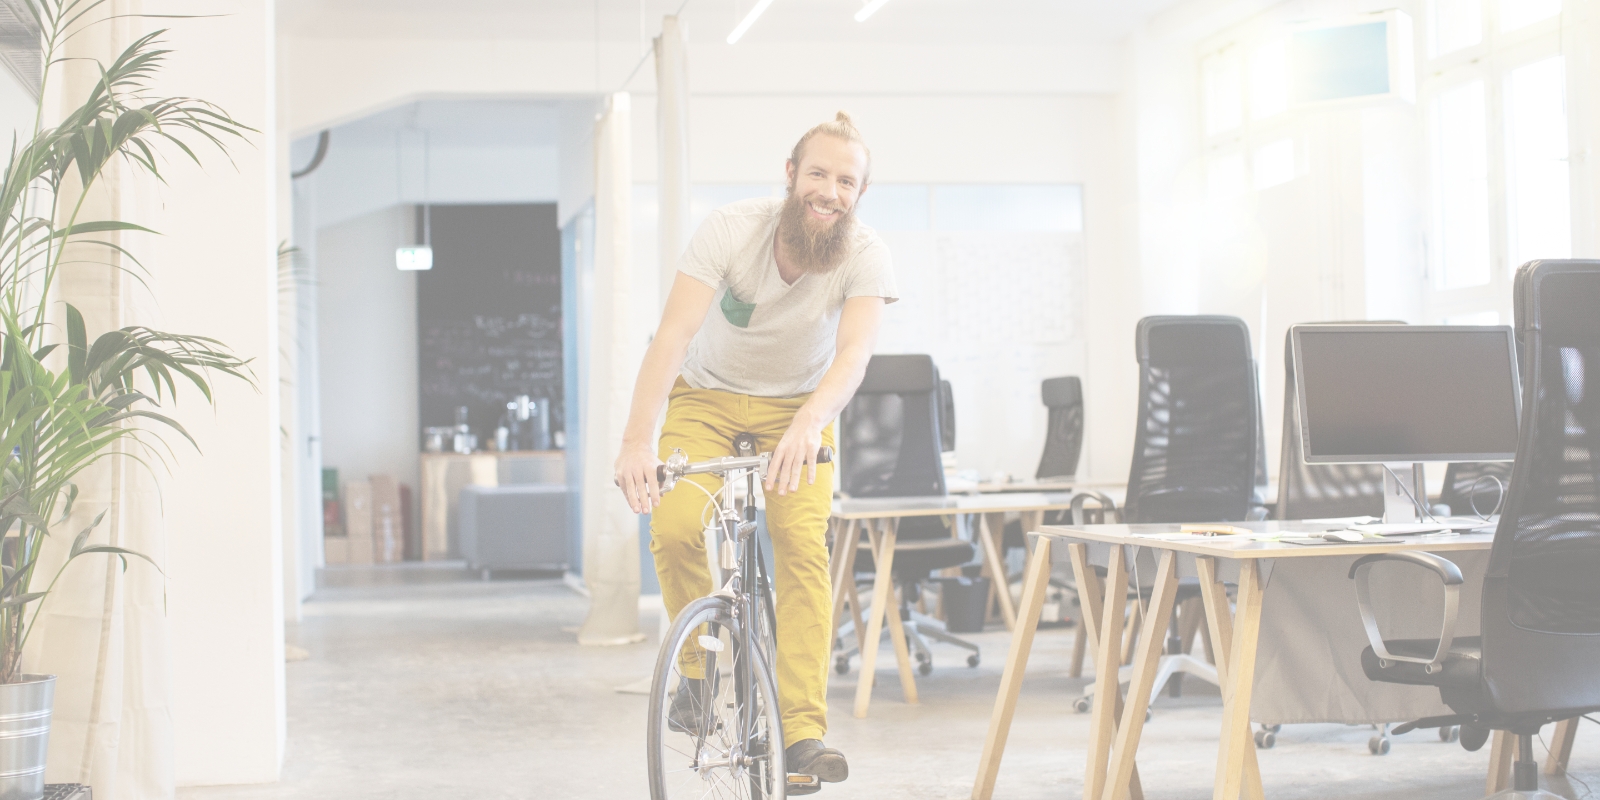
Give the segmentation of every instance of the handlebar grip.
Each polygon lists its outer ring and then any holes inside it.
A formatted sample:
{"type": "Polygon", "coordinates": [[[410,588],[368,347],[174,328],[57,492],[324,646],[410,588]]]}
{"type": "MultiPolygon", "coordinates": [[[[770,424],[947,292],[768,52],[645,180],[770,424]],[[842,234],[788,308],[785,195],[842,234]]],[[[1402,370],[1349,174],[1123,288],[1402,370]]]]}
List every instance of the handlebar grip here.
{"type": "Polygon", "coordinates": [[[817,453],[816,464],[829,463],[833,460],[834,454],[833,448],[826,446],[822,446],[817,453]]]}
{"type": "Polygon", "coordinates": [[[655,471],[658,484],[665,484],[667,479],[667,468],[665,464],[657,466],[655,471]]]}

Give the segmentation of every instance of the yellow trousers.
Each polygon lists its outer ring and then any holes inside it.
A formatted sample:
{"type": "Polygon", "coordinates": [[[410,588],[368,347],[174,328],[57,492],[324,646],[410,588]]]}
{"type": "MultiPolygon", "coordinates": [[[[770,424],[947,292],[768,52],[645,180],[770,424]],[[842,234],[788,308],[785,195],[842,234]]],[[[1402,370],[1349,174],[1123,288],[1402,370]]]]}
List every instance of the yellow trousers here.
{"type": "MultiPolygon", "coordinates": [[[[814,485],[802,478],[799,490],[790,494],[765,493],[766,522],[772,543],[776,600],[776,674],[786,747],[807,738],[822,738],[826,730],[826,695],[830,651],[832,603],[826,539],[833,482],[832,464],[819,464],[814,485]]],[[[663,460],[674,448],[683,450],[691,462],[733,455],[732,439],[742,432],[757,436],[759,452],[772,452],[807,397],[769,398],[690,388],[680,377],[671,393],[659,447],[663,460]]],[[[651,547],[667,613],[675,617],[684,606],[714,590],[708,568],[703,522],[708,499],[693,487],[680,487],[664,495],[651,516],[651,547]]],[[[721,486],[721,479],[710,475],[686,476],[713,493],[721,486]]],[[[834,446],[832,425],[823,431],[823,445],[834,446]]]]}

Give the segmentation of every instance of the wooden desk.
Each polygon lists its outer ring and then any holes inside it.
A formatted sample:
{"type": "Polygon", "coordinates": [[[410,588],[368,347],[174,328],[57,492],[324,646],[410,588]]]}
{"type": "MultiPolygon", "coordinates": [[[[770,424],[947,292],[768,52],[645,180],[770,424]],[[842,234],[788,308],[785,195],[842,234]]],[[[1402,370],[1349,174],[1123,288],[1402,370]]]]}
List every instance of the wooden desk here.
{"type": "Polygon", "coordinates": [[[1004,483],[982,482],[976,483],[975,492],[980,494],[1003,493],[1041,493],[1072,492],[1077,484],[1073,479],[1050,479],[1044,480],[1017,481],[1004,483]]]}
{"type": "Polygon", "coordinates": [[[1037,529],[1044,511],[1071,508],[1071,493],[998,493],[985,495],[956,495],[941,497],[844,499],[834,501],[830,526],[834,545],[830,567],[834,590],[832,631],[836,634],[842,618],[844,602],[849,600],[855,623],[861,661],[854,716],[865,717],[869,706],[880,637],[886,616],[896,655],[902,688],[908,704],[918,702],[908,646],[899,615],[894,612],[892,569],[897,520],[905,517],[978,515],[979,523],[978,537],[985,569],[999,595],[1002,616],[1009,630],[1015,623],[1016,617],[999,548],[1005,512],[1022,512],[1025,530],[1037,529]],[[876,570],[871,603],[866,620],[862,619],[853,577],[859,532],[864,529],[870,538],[876,570]]]}
{"type": "MultiPolygon", "coordinates": [[[[1489,549],[1493,533],[1405,538],[1395,542],[1313,546],[1227,537],[1185,537],[1180,540],[1147,538],[1149,534],[1177,532],[1177,525],[1096,525],[1077,528],[1052,526],[1040,529],[1026,568],[1018,624],[1011,643],[972,795],[975,800],[991,798],[1049,576],[1052,546],[1066,546],[1071,558],[1088,635],[1096,642],[1096,684],[1084,784],[1086,800],[1117,800],[1142,797],[1135,757],[1178,586],[1177,554],[1194,554],[1224,702],[1213,799],[1262,798],[1261,784],[1249,719],[1262,600],[1262,559],[1350,556],[1406,550],[1442,552],[1489,549]],[[1127,696],[1123,697],[1118,684],[1129,565],[1128,546],[1152,548],[1159,553],[1157,572],[1136,647],[1127,696]],[[1233,612],[1219,576],[1219,559],[1235,560],[1240,570],[1233,612]],[[1111,544],[1108,569],[1102,580],[1089,565],[1087,542],[1111,544]]],[[[1328,525],[1291,522],[1232,523],[1259,533],[1288,533],[1326,530],[1328,525]]]]}

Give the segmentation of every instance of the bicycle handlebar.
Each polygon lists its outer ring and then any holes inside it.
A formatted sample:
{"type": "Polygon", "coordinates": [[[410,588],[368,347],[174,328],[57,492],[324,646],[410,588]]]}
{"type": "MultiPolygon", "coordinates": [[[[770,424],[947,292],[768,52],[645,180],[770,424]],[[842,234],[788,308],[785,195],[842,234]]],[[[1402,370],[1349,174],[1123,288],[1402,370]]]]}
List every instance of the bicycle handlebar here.
{"type": "MultiPolygon", "coordinates": [[[[741,469],[761,469],[769,461],[771,453],[750,457],[724,457],[696,463],[685,463],[679,468],[675,468],[670,464],[657,465],[656,472],[658,483],[664,485],[669,483],[669,474],[675,475],[674,483],[676,478],[691,474],[720,473],[741,469]]],[[[834,452],[831,447],[823,446],[818,451],[815,462],[819,464],[832,462],[834,452]]]]}
{"type": "MultiPolygon", "coordinates": [[[[689,464],[680,452],[669,458],[668,463],[656,466],[656,481],[666,490],[679,478],[690,474],[719,473],[742,469],[764,469],[770,458],[770,453],[749,457],[724,457],[689,464]]],[[[819,464],[832,462],[834,455],[834,449],[824,445],[818,450],[815,463],[819,464]]],[[[620,486],[620,481],[614,480],[614,484],[620,486]]]]}

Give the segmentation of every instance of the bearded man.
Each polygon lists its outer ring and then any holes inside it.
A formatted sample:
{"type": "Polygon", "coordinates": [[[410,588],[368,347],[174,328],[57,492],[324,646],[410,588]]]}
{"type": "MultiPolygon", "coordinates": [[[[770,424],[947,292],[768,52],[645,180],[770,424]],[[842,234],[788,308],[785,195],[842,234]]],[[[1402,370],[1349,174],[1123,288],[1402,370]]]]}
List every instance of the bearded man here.
{"type": "MultiPolygon", "coordinates": [[[[855,220],[855,207],[868,185],[871,155],[849,117],[842,113],[802,135],[786,162],[787,197],[745,200],[717,209],[699,228],[683,256],[659,328],[648,349],[637,380],[615,476],[635,513],[651,513],[651,546],[667,612],[675,616],[685,605],[712,592],[703,535],[704,494],[686,489],[661,495],[655,469],[672,450],[681,448],[692,462],[734,454],[732,439],[743,432],[756,436],[758,452],[773,452],[763,494],[775,565],[777,678],[788,771],[830,782],[845,780],[849,767],[840,751],[824,746],[832,606],[825,535],[831,507],[832,465],[815,463],[820,446],[833,446],[833,423],[862,381],[886,304],[897,300],[889,251],[875,233],[855,220]],[[668,407],[659,442],[654,441],[655,424],[664,402],[668,407]]],[[[669,724],[686,731],[711,682],[685,675],[669,714],[669,724]]],[[[689,477],[714,493],[721,481],[709,475],[689,477]]]]}

